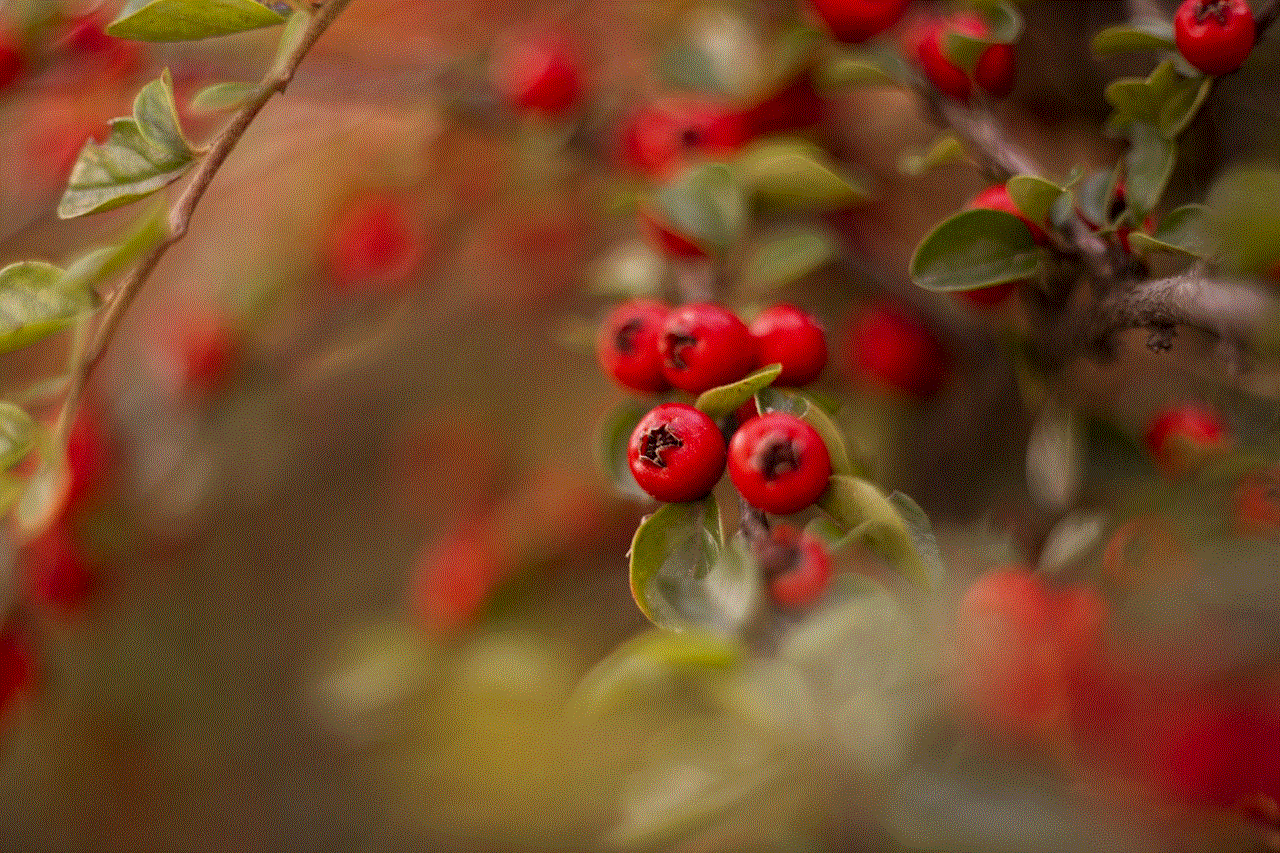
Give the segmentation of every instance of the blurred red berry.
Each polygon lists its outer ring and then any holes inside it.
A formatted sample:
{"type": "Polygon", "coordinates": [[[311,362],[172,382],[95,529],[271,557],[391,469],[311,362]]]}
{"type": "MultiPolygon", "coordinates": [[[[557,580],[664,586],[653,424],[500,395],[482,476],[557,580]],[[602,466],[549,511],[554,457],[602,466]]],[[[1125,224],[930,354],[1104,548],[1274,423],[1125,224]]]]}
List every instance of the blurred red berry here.
{"type": "Polygon", "coordinates": [[[783,548],[787,558],[780,570],[770,575],[767,580],[768,591],[772,600],[781,607],[793,609],[805,608],[816,602],[828,589],[833,572],[833,564],[831,556],[822,543],[811,537],[803,535],[788,525],[777,525],[770,534],[773,542],[783,548]]]}
{"type": "Polygon", "coordinates": [[[807,0],[808,4],[837,40],[848,43],[861,43],[892,27],[902,16],[908,5],[908,0],[807,0]]]}
{"type": "MultiPolygon", "coordinates": [[[[619,137],[619,155],[623,164],[651,179],[662,180],[682,166],[703,158],[714,159],[730,155],[744,145],[750,134],[742,115],[727,104],[692,96],[681,95],[664,98],[645,105],[625,119],[619,137]]],[[[763,121],[769,117],[763,115],[756,118],[763,121]]]]}
{"type": "Polygon", "coordinates": [[[21,557],[27,590],[34,601],[52,608],[64,616],[81,613],[99,585],[99,572],[89,561],[65,524],[59,523],[54,525],[28,542],[23,547],[21,557]]]}
{"type": "Polygon", "coordinates": [[[1230,439],[1220,414],[1214,408],[1198,403],[1177,403],[1160,410],[1153,418],[1144,436],[1147,447],[1159,467],[1169,476],[1180,476],[1193,471],[1211,458],[1220,454],[1227,449],[1230,439]]]}
{"type": "Polygon", "coordinates": [[[353,291],[391,287],[407,283],[415,273],[424,252],[424,237],[410,210],[402,200],[386,193],[372,192],[349,201],[330,224],[323,247],[325,264],[332,283],[340,289],[353,291]]]}
{"type": "Polygon", "coordinates": [[[948,372],[948,358],[941,344],[926,325],[915,316],[892,304],[879,304],[864,307],[853,317],[847,336],[847,351],[853,374],[882,388],[917,398],[927,398],[937,393],[945,382],[948,372]]]}
{"type": "Polygon", "coordinates": [[[946,34],[952,32],[978,39],[988,37],[990,29],[981,16],[970,13],[961,13],[951,17],[926,23],[914,33],[912,53],[929,82],[940,92],[956,101],[968,101],[972,94],[974,84],[993,97],[1005,97],[1012,91],[1015,76],[1013,47],[1006,44],[992,44],[981,53],[972,76],[945,55],[943,45],[946,34]]]}
{"type": "Polygon", "coordinates": [[[426,546],[419,556],[414,570],[413,587],[413,604],[419,620],[429,630],[441,632],[455,630],[475,620],[495,588],[510,572],[509,561],[504,557],[495,533],[487,518],[477,517],[464,520],[446,531],[426,546]]]}
{"type": "Polygon", "coordinates": [[[540,33],[527,35],[508,43],[495,57],[494,71],[496,87],[507,104],[514,109],[555,117],[564,114],[577,105],[581,99],[583,86],[579,62],[567,38],[560,34],[540,33]]]}
{"type": "Polygon", "coordinates": [[[645,394],[655,394],[667,389],[669,384],[664,375],[659,343],[670,307],[654,300],[634,299],[615,307],[600,325],[596,342],[596,354],[603,370],[625,388],[645,394]]]}
{"type": "Polygon", "coordinates": [[[827,363],[827,349],[825,333],[813,316],[790,304],[778,304],[765,309],[751,323],[750,332],[756,343],[756,358],[757,368],[776,363],[782,364],[782,372],[774,384],[780,386],[800,387],[813,382],[821,373],[827,363]]]}

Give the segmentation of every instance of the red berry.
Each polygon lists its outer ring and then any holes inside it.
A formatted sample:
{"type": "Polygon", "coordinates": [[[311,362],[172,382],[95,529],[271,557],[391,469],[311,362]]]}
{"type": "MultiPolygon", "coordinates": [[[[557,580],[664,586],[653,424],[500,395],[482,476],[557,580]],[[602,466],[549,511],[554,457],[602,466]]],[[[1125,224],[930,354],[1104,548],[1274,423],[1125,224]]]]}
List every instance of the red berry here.
{"type": "Polygon", "coordinates": [[[6,89],[17,81],[25,71],[26,61],[20,40],[12,32],[0,29],[0,90],[6,89]]]}
{"type": "Polygon", "coordinates": [[[884,388],[918,398],[933,396],[942,386],[948,373],[946,352],[923,321],[893,305],[882,304],[863,308],[853,318],[848,337],[848,351],[854,374],[884,388]]]}
{"type": "Polygon", "coordinates": [[[908,4],[908,0],[807,0],[810,6],[836,39],[848,43],[861,43],[892,27],[902,16],[908,4]]]}
{"type": "Polygon", "coordinates": [[[672,386],[693,393],[700,393],[713,387],[734,382],[751,372],[756,363],[755,343],[748,329],[736,315],[720,306],[709,303],[696,303],[675,308],[668,314],[659,343],[665,377],[672,386]]]}
{"type": "Polygon", "coordinates": [[[80,612],[98,585],[98,573],[85,557],[65,525],[56,524],[24,545],[22,556],[26,582],[30,595],[34,600],[66,614],[80,612]]]}
{"type": "Polygon", "coordinates": [[[626,388],[642,393],[654,394],[666,390],[669,385],[663,373],[663,363],[658,344],[670,309],[664,304],[648,299],[635,299],[614,308],[600,326],[596,343],[596,353],[603,370],[626,388]]]}
{"type": "Polygon", "coordinates": [[[27,637],[15,627],[9,626],[0,631],[0,720],[4,717],[9,710],[20,697],[31,690],[35,675],[35,668],[27,637]]]}
{"type": "Polygon", "coordinates": [[[1226,74],[1239,68],[1249,56],[1255,41],[1255,20],[1247,0],[1183,0],[1174,17],[1175,40],[1179,51],[1189,63],[1204,74],[1213,75],[1226,74]]]}
{"type": "Polygon", "coordinates": [[[702,246],[689,237],[680,233],[661,221],[658,214],[643,209],[638,213],[642,230],[652,245],[667,256],[680,259],[704,258],[709,254],[702,246]]]}
{"type": "Polygon", "coordinates": [[[971,97],[974,83],[992,97],[1005,97],[1012,91],[1015,74],[1013,48],[1006,44],[991,44],[980,56],[975,68],[972,80],[965,70],[951,61],[942,50],[945,33],[952,32],[976,38],[985,38],[990,32],[985,21],[977,14],[963,13],[950,18],[924,24],[914,35],[913,53],[921,69],[931,84],[940,92],[957,101],[966,101],[971,97]]]}
{"type": "Polygon", "coordinates": [[[826,334],[811,315],[792,305],[779,303],[762,311],[751,324],[750,332],[756,343],[756,366],[761,367],[775,363],[782,364],[782,372],[774,384],[781,386],[799,387],[811,383],[820,375],[827,361],[826,334]]]}
{"type": "Polygon", "coordinates": [[[1170,476],[1180,476],[1198,467],[1209,458],[1225,450],[1229,440],[1224,423],[1216,410],[1202,404],[1190,403],[1177,403],[1159,411],[1153,419],[1145,434],[1146,445],[1162,470],[1170,476]]]}
{"type": "Polygon", "coordinates": [[[768,588],[770,596],[775,603],[785,608],[802,608],[811,605],[827,590],[833,571],[831,556],[818,540],[801,534],[788,525],[778,525],[772,532],[771,537],[774,543],[785,549],[787,556],[783,568],[768,578],[768,588]]]}
{"type": "Polygon", "coordinates": [[[624,164],[655,180],[664,179],[680,167],[696,159],[722,157],[731,154],[745,144],[749,135],[743,116],[726,104],[688,96],[678,96],[659,100],[642,107],[625,121],[620,135],[619,154],[624,164]]]}
{"type": "Polygon", "coordinates": [[[1275,536],[1280,533],[1280,466],[1272,466],[1251,473],[1243,477],[1234,494],[1233,512],[1235,528],[1238,532],[1275,536]]]}
{"type": "Polygon", "coordinates": [[[398,198],[382,193],[371,193],[348,202],[330,225],[324,249],[326,264],[332,283],[342,289],[353,290],[403,284],[411,278],[423,254],[423,238],[405,205],[398,198]]]}
{"type": "Polygon", "coordinates": [[[69,433],[66,459],[68,480],[64,502],[63,514],[71,513],[101,489],[110,474],[114,452],[101,412],[92,404],[82,403],[73,419],[69,433]]]}
{"type": "Polygon", "coordinates": [[[69,54],[94,65],[102,72],[118,78],[128,77],[137,72],[142,61],[141,49],[137,43],[107,35],[104,26],[105,17],[96,11],[77,17],[70,21],[61,45],[69,54]]]}
{"type": "Polygon", "coordinates": [[[628,449],[629,467],[639,486],[656,500],[675,503],[699,500],[709,494],[723,473],[726,462],[726,447],[722,434],[710,417],[689,405],[671,403],[658,406],[641,419],[629,440],[628,449]]]}
{"type": "Polygon", "coordinates": [[[466,519],[445,532],[423,550],[415,567],[412,592],[414,608],[424,626],[433,631],[447,631],[459,628],[477,617],[495,587],[508,573],[508,561],[504,560],[495,533],[487,518],[466,519]]]}
{"type": "Polygon", "coordinates": [[[734,433],[729,446],[729,473],[732,481],[746,502],[757,509],[780,515],[795,513],[813,504],[826,489],[831,473],[830,457],[823,440],[809,423],[789,413],[771,412],[750,420],[734,433]]]}
{"type": "Polygon", "coordinates": [[[189,314],[180,318],[166,330],[165,352],[161,354],[165,362],[161,367],[177,389],[198,394],[210,394],[223,387],[233,372],[239,349],[238,334],[226,317],[210,312],[189,314]]]}
{"type": "Polygon", "coordinates": [[[743,133],[749,137],[811,128],[824,122],[828,109],[828,102],[814,86],[807,68],[800,75],[749,107],[744,108],[737,117],[743,133]]]}
{"type": "Polygon", "coordinates": [[[578,104],[582,94],[582,81],[578,60],[567,39],[557,34],[543,33],[526,37],[510,44],[496,57],[494,70],[497,88],[506,102],[515,109],[554,116],[563,114],[578,104]]]}

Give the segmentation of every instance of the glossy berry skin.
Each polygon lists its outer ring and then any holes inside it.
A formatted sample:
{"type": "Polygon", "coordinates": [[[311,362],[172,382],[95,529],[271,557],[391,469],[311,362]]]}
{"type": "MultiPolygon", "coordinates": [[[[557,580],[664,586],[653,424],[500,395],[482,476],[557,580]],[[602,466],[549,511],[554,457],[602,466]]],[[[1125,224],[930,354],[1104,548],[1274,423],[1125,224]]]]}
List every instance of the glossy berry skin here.
{"type": "Polygon", "coordinates": [[[807,0],[809,5],[837,40],[847,43],[861,43],[892,27],[902,16],[908,4],[908,0],[807,0]]]}
{"type": "Polygon", "coordinates": [[[750,135],[744,116],[727,104],[690,96],[672,96],[649,103],[632,114],[623,124],[618,144],[618,154],[624,165],[654,180],[662,180],[683,166],[700,159],[712,159],[728,156],[743,146],[748,140],[750,135]]]}
{"type": "Polygon", "coordinates": [[[662,357],[659,351],[659,344],[665,321],[670,311],[667,305],[653,300],[635,299],[615,307],[600,325],[596,342],[596,353],[602,369],[625,388],[644,394],[655,394],[667,389],[669,384],[664,375],[662,357]]]}
{"type": "Polygon", "coordinates": [[[9,88],[22,76],[26,68],[26,60],[22,46],[15,34],[0,27],[0,91],[9,88]]]}
{"type": "Polygon", "coordinates": [[[1175,41],[1180,53],[1194,67],[1206,75],[1222,75],[1238,69],[1247,59],[1255,43],[1255,20],[1247,0],[1184,0],[1175,13],[1174,22],[1175,41]]]}
{"type": "Polygon", "coordinates": [[[827,347],[825,333],[811,315],[790,304],[778,304],[765,309],[753,321],[749,329],[756,343],[756,367],[777,363],[782,364],[782,372],[773,384],[786,387],[799,387],[813,382],[821,373],[827,362],[827,347]]]}
{"type": "Polygon", "coordinates": [[[659,501],[677,503],[699,500],[709,494],[722,475],[726,462],[726,448],[723,435],[708,415],[688,405],[677,403],[659,405],[640,420],[628,443],[628,460],[630,469],[640,487],[648,494],[659,501]]]}
{"type": "Polygon", "coordinates": [[[964,69],[952,62],[944,53],[943,44],[945,33],[953,32],[977,38],[988,36],[989,30],[986,23],[979,15],[963,13],[947,19],[927,23],[916,33],[913,53],[919,66],[929,81],[938,91],[954,100],[963,102],[971,99],[974,83],[989,96],[1000,98],[1007,96],[1013,89],[1015,77],[1014,53],[1012,47],[1006,44],[991,44],[980,56],[971,79],[964,69]]]}
{"type": "Polygon", "coordinates": [[[324,259],[330,280],[337,289],[351,291],[383,288],[404,284],[411,278],[422,256],[424,239],[411,220],[409,211],[399,198],[380,192],[374,192],[353,199],[346,204],[331,223],[324,245],[324,259]]]}
{"type": "MultiPolygon", "coordinates": [[[[966,209],[982,209],[995,210],[1016,216],[1026,225],[1037,245],[1047,245],[1048,237],[1044,230],[1021,212],[1011,198],[1005,185],[995,184],[983,190],[969,202],[966,209]]],[[[976,306],[987,307],[1001,304],[1016,292],[1024,282],[1014,281],[976,289],[956,292],[958,297],[976,306]]]]}
{"type": "Polygon", "coordinates": [[[730,442],[728,463],[730,478],[745,501],[755,508],[778,515],[795,513],[813,504],[827,487],[831,472],[829,453],[822,439],[809,423],[789,413],[771,412],[750,420],[735,432],[730,442]]]}
{"type": "Polygon", "coordinates": [[[879,304],[863,308],[854,317],[849,330],[847,344],[850,363],[854,375],[884,389],[919,399],[927,398],[938,392],[944,383],[948,372],[946,352],[927,326],[916,317],[893,304],[879,304]]]}
{"type": "Polygon", "coordinates": [[[566,38],[556,34],[543,33],[526,37],[509,45],[496,59],[494,72],[496,85],[505,102],[513,109],[553,117],[563,115],[577,105],[581,99],[583,86],[578,61],[566,38]]]}
{"type": "Polygon", "coordinates": [[[807,607],[817,601],[828,588],[833,572],[832,556],[821,543],[813,538],[799,533],[789,525],[778,525],[771,533],[772,542],[782,548],[787,556],[785,567],[768,578],[767,587],[771,599],[781,607],[795,609],[807,607]]]}
{"type": "Polygon", "coordinates": [[[1225,425],[1217,411],[1203,404],[1191,403],[1180,403],[1161,409],[1153,418],[1144,436],[1146,445],[1160,468],[1169,476],[1180,476],[1193,470],[1210,457],[1225,450],[1229,440],[1225,425]]]}
{"type": "Polygon", "coordinates": [[[717,386],[737,381],[752,371],[756,364],[755,343],[748,329],[736,315],[720,306],[710,303],[693,303],[672,310],[667,317],[659,344],[664,376],[673,387],[696,394],[717,386]]]}

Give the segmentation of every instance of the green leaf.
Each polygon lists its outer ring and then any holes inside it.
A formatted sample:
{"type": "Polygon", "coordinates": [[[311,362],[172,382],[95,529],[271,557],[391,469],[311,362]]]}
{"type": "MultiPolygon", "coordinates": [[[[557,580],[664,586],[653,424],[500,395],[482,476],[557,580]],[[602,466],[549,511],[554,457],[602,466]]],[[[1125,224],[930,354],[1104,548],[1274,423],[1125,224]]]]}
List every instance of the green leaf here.
{"type": "Polygon", "coordinates": [[[1205,77],[1197,79],[1186,79],[1165,100],[1161,106],[1158,118],[1158,122],[1162,135],[1167,139],[1172,139],[1181,134],[1194,118],[1207,97],[1212,87],[1212,78],[1205,77]]]}
{"type": "Polygon", "coordinates": [[[665,505],[643,520],[635,533],[630,550],[630,579],[632,594],[641,612],[656,625],[673,631],[697,627],[703,616],[696,609],[700,583],[716,565],[723,549],[717,505],[712,495],[700,501],[665,505]]]}
{"type": "Polygon", "coordinates": [[[757,293],[768,291],[790,284],[814,272],[837,258],[840,250],[837,238],[826,229],[809,222],[781,227],[764,233],[755,239],[753,248],[745,262],[742,274],[745,286],[757,293]]]}
{"type": "Polygon", "coordinates": [[[953,134],[945,133],[938,137],[925,152],[904,153],[898,160],[898,170],[904,174],[915,177],[942,165],[969,161],[961,141],[953,134]]]}
{"type": "Polygon", "coordinates": [[[619,493],[640,500],[648,500],[648,495],[640,488],[630,470],[627,453],[628,442],[641,418],[651,410],[652,405],[630,399],[619,406],[605,418],[600,428],[598,445],[602,467],[619,493]]]}
{"type": "Polygon", "coordinates": [[[732,170],[726,164],[708,163],[689,168],[671,182],[657,189],[649,200],[662,224],[702,247],[721,253],[740,242],[747,223],[747,210],[744,196],[732,170]]]}
{"type": "Polygon", "coordinates": [[[21,498],[26,487],[25,483],[20,477],[4,472],[0,477],[0,516],[5,515],[16,506],[21,498]]]}
{"type": "Polygon", "coordinates": [[[1134,230],[1129,236],[1130,243],[1138,252],[1160,251],[1200,258],[1206,258],[1213,254],[1213,249],[1209,210],[1202,205],[1188,204],[1173,210],[1163,218],[1155,232],[1150,235],[1134,230]]]}
{"type": "Polygon", "coordinates": [[[296,53],[307,33],[312,20],[312,15],[300,9],[289,15],[277,45],[275,58],[272,68],[272,74],[278,74],[285,71],[288,64],[296,53]]]}
{"type": "Polygon", "coordinates": [[[87,142],[71,172],[67,189],[59,205],[58,214],[61,218],[72,218],[121,206],[149,195],[180,177],[193,162],[194,153],[180,128],[169,75],[167,69],[161,78],[146,85],[135,98],[133,118],[112,119],[109,138],[100,145],[92,141],[87,142]]]}
{"type": "Polygon", "coordinates": [[[113,278],[128,268],[143,255],[157,245],[165,236],[167,224],[167,210],[161,205],[157,205],[137,220],[126,235],[116,244],[94,249],[70,263],[62,276],[60,287],[67,289],[86,289],[113,278]]]}
{"type": "Polygon", "coordinates": [[[1154,126],[1144,122],[1135,122],[1130,129],[1130,149],[1127,154],[1125,180],[1126,201],[1133,212],[1135,222],[1141,222],[1145,215],[1156,207],[1168,183],[1176,161],[1177,147],[1175,143],[1164,138],[1154,126]]]}
{"type": "Polygon", "coordinates": [[[919,589],[926,592],[932,589],[933,573],[917,550],[911,534],[897,508],[876,486],[867,480],[851,476],[833,475],[827,489],[818,501],[818,506],[849,531],[863,528],[869,546],[919,589]]]}
{"type": "Polygon", "coordinates": [[[140,41],[159,42],[187,41],[227,35],[285,23],[285,18],[256,0],[129,0],[115,21],[107,27],[107,32],[116,37],[140,41]]]}
{"type": "Polygon", "coordinates": [[[782,364],[772,364],[755,371],[739,381],[707,390],[700,395],[695,402],[694,406],[714,419],[722,417],[731,413],[754,396],[760,390],[770,385],[782,372],[782,364]]]}
{"type": "Polygon", "coordinates": [[[237,109],[251,99],[258,89],[258,84],[242,82],[222,82],[205,87],[193,96],[190,105],[193,111],[201,113],[209,113],[227,110],[237,109]]]}
{"type": "Polygon", "coordinates": [[[1045,223],[1053,206],[1065,190],[1061,187],[1040,177],[1026,175],[1018,175],[1009,179],[1006,184],[1006,188],[1016,207],[1027,217],[1038,224],[1045,223]]]}
{"type": "Polygon", "coordinates": [[[0,469],[8,469],[22,460],[33,447],[36,433],[36,425],[30,415],[22,408],[9,402],[0,401],[0,469]]]}
{"type": "Polygon", "coordinates": [[[576,713],[594,716],[608,712],[630,701],[643,701],[652,696],[653,692],[677,678],[727,672],[742,660],[742,648],[735,642],[717,635],[696,631],[675,633],[659,628],[654,628],[626,642],[594,667],[583,678],[570,701],[570,706],[576,713]]]}
{"type": "Polygon", "coordinates": [[[1208,193],[1207,206],[1213,212],[1211,241],[1220,253],[1223,264],[1232,271],[1244,275],[1275,275],[1280,263],[1280,170],[1268,166],[1231,169],[1218,179],[1208,193]]]}
{"type": "Polygon", "coordinates": [[[896,52],[868,50],[834,50],[816,72],[816,83],[819,88],[828,90],[851,86],[910,86],[914,73],[896,52]]]}
{"type": "Polygon", "coordinates": [[[772,388],[763,388],[756,395],[757,408],[762,414],[776,411],[790,413],[807,421],[819,434],[827,448],[834,474],[855,474],[860,472],[851,459],[843,432],[834,420],[816,402],[799,392],[772,388]]]}
{"type": "Polygon", "coordinates": [[[748,146],[734,163],[743,188],[759,202],[768,207],[792,211],[811,211],[837,209],[861,202],[867,198],[867,190],[839,169],[819,146],[799,138],[775,137],[760,140],[748,146]]]}
{"type": "Polygon", "coordinates": [[[1012,214],[992,210],[976,209],[957,213],[937,226],[918,246],[910,264],[911,276],[917,285],[932,291],[945,292],[973,289],[1011,281],[1019,281],[1038,276],[1045,253],[1037,247],[1030,231],[1022,221],[1012,214]]]}
{"type": "Polygon", "coordinates": [[[1092,174],[1085,178],[1075,192],[1076,206],[1088,223],[1092,223],[1093,227],[1102,228],[1110,222],[1110,208],[1115,188],[1117,177],[1113,169],[1092,174]]]}
{"type": "Polygon", "coordinates": [[[1010,3],[999,0],[982,0],[977,5],[988,26],[988,35],[981,37],[975,37],[949,29],[944,32],[941,45],[944,54],[963,69],[972,74],[985,50],[992,44],[1011,44],[1016,42],[1022,31],[1022,18],[1016,7],[1010,3]]]}
{"type": "Polygon", "coordinates": [[[0,353],[19,349],[66,328],[75,320],[93,307],[93,296],[82,288],[70,288],[61,286],[63,274],[58,268],[43,262],[27,261],[12,264],[0,270],[0,353]]]}
{"type": "Polygon", "coordinates": [[[1169,21],[1161,19],[1152,19],[1109,27],[1096,34],[1092,41],[1092,51],[1099,56],[1109,56],[1117,53],[1148,50],[1175,50],[1173,27],[1169,21]]]}
{"type": "Polygon", "coordinates": [[[930,519],[920,506],[906,494],[896,491],[888,496],[889,503],[896,509],[905,526],[913,548],[922,566],[931,578],[933,587],[937,589],[942,583],[946,574],[946,567],[930,519]]]}

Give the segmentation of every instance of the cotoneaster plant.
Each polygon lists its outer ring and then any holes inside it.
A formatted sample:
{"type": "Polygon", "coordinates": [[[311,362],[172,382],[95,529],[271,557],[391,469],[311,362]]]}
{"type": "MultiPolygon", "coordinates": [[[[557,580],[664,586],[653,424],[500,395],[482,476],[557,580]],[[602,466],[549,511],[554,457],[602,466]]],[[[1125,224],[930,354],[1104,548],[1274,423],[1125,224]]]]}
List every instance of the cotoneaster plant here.
{"type": "Polygon", "coordinates": [[[763,367],[776,363],[781,364],[782,372],[773,382],[778,386],[801,387],[814,382],[821,374],[826,365],[828,353],[825,332],[814,317],[796,306],[785,303],[771,306],[756,316],[749,328],[756,345],[756,367],[763,367]]]}
{"type": "Polygon", "coordinates": [[[668,403],[654,408],[639,421],[627,445],[627,457],[631,472],[639,486],[652,497],[660,501],[675,503],[695,501],[708,495],[724,472],[726,463],[726,445],[718,427],[706,414],[686,404],[668,403]]]}
{"type": "Polygon", "coordinates": [[[528,34],[514,38],[494,57],[493,70],[495,86],[505,103],[516,111],[538,114],[550,118],[558,118],[572,111],[582,100],[584,85],[579,60],[567,36],[559,33],[544,32],[528,34]]]}
{"type": "Polygon", "coordinates": [[[980,15],[964,12],[949,17],[926,22],[917,26],[909,37],[912,57],[932,86],[947,97],[960,102],[968,101],[973,95],[975,86],[985,94],[995,98],[1005,98],[1012,92],[1015,81],[1015,60],[1012,46],[1000,43],[991,44],[980,54],[972,75],[948,57],[944,49],[945,36],[949,31],[974,38],[986,38],[990,33],[987,23],[980,15]]]}
{"type": "Polygon", "coordinates": [[[651,299],[634,299],[616,306],[599,326],[596,342],[596,354],[602,369],[625,388],[643,394],[658,394],[671,386],[664,373],[662,356],[659,345],[670,309],[666,304],[651,299]]]}
{"type": "Polygon", "coordinates": [[[667,381],[675,388],[694,393],[700,393],[714,387],[741,379],[756,366],[756,344],[745,324],[735,314],[721,306],[711,303],[693,303],[673,309],[666,317],[659,342],[663,373],[667,381]]]}
{"type": "Polygon", "coordinates": [[[1250,55],[1255,41],[1255,19],[1249,3],[1245,0],[1185,0],[1179,6],[1174,17],[1175,40],[1179,52],[1196,69],[1208,75],[1222,75],[1237,70],[1250,55]]]}
{"type": "Polygon", "coordinates": [[[807,0],[809,7],[836,39],[843,42],[856,44],[864,42],[886,31],[901,19],[909,4],[909,0],[807,0]]]}
{"type": "Polygon", "coordinates": [[[832,472],[830,456],[823,439],[808,422],[788,413],[772,412],[750,419],[735,432],[729,446],[729,476],[744,500],[753,507],[773,514],[788,515],[811,506],[826,489],[832,472]]]}

